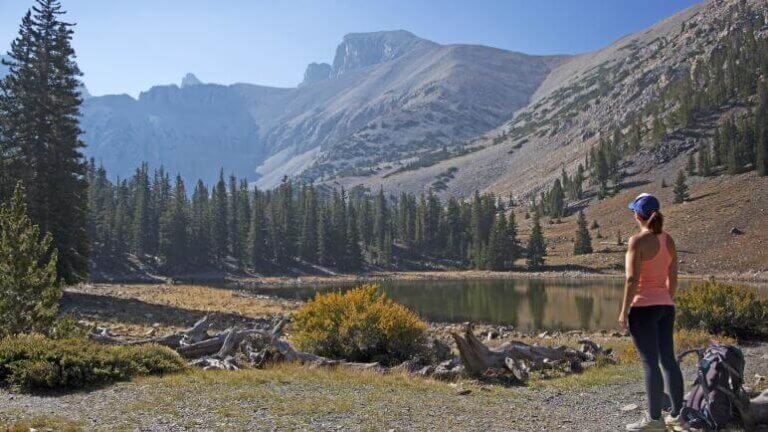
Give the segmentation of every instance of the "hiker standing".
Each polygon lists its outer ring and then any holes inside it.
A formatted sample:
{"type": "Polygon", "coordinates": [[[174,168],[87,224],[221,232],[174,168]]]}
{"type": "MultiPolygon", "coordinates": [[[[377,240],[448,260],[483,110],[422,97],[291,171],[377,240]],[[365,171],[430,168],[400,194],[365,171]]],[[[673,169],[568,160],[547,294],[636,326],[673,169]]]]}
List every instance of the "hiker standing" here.
{"type": "Polygon", "coordinates": [[[621,312],[618,321],[623,328],[628,327],[635,346],[643,363],[647,401],[647,414],[641,421],[626,426],[627,431],[665,431],[667,426],[680,426],[679,414],[683,403],[683,378],[674,354],[673,336],[675,313],[674,298],[677,287],[677,255],[674,241],[663,229],[663,217],[658,199],[644,192],[629,204],[640,231],[629,239],[626,257],[626,280],[621,312]],[[662,420],[661,413],[665,381],[669,390],[672,402],[672,412],[662,420]]]}

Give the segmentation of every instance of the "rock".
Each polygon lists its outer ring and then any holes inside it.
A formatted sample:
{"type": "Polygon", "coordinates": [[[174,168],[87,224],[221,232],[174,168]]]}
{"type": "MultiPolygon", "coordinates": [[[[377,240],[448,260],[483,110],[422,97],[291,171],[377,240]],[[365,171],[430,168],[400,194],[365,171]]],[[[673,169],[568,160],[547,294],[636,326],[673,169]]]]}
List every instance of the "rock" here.
{"type": "Polygon", "coordinates": [[[459,388],[456,393],[458,395],[467,395],[471,394],[471,390],[469,389],[459,388]]]}
{"type": "Polygon", "coordinates": [[[633,403],[623,406],[621,409],[621,411],[626,412],[630,412],[635,410],[638,409],[638,405],[633,403]]]}
{"type": "Polygon", "coordinates": [[[203,83],[192,73],[187,73],[183,78],[181,82],[181,87],[183,88],[200,85],[203,83]]]}
{"type": "Polygon", "coordinates": [[[730,234],[734,236],[741,235],[745,233],[737,227],[733,227],[730,231],[730,234]]]}
{"type": "Polygon", "coordinates": [[[431,349],[434,356],[437,361],[443,361],[451,358],[452,356],[451,348],[445,343],[440,340],[436,338],[432,340],[432,345],[431,349]]]}
{"type": "Polygon", "coordinates": [[[331,74],[331,65],[326,63],[310,63],[307,67],[304,74],[304,78],[300,86],[303,86],[323,81],[329,79],[331,74]]]}
{"type": "Polygon", "coordinates": [[[435,366],[429,365],[424,367],[416,372],[415,371],[415,375],[423,377],[427,377],[431,375],[432,375],[435,370],[435,366]]]}

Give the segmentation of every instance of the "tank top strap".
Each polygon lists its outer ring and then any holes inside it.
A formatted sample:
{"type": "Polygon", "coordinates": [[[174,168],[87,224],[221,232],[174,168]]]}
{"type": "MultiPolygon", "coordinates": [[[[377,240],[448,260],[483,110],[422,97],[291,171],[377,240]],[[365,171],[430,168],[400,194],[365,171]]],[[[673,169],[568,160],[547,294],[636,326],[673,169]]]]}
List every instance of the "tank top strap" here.
{"type": "Polygon", "coordinates": [[[657,253],[654,257],[654,259],[657,258],[665,259],[665,258],[670,256],[668,244],[668,236],[666,232],[660,232],[657,236],[659,243],[659,249],[657,253]]]}

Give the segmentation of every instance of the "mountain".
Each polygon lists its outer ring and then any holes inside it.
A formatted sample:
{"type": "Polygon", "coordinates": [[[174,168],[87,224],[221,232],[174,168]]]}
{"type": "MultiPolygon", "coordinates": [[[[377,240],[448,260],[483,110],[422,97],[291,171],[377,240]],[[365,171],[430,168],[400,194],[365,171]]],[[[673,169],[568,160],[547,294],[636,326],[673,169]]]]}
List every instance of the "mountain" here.
{"type": "MultiPolygon", "coordinates": [[[[701,136],[683,131],[666,136],[660,144],[651,141],[652,115],[671,83],[708,61],[712,53],[722,49],[725,37],[743,27],[741,10],[750,5],[763,27],[756,31],[757,36],[765,38],[768,33],[766,3],[762,1],[710,0],[692,6],[642,31],[628,35],[601,50],[571,57],[554,66],[531,97],[530,103],[518,111],[500,127],[476,139],[473,152],[455,157],[441,158],[434,163],[417,169],[384,171],[366,177],[344,179],[341,184],[362,184],[396,191],[425,192],[439,182],[441,195],[466,197],[475,190],[512,194],[522,199],[535,196],[560,176],[561,168],[573,173],[579,163],[583,163],[588,150],[611,136],[617,128],[626,135],[630,130],[630,121],[638,118],[645,133],[641,150],[625,158],[623,170],[626,181],[645,180],[675,168],[693,151],[701,136]],[[449,169],[451,178],[444,178],[449,169]]],[[[706,138],[710,138],[714,123],[696,124],[706,138]]],[[[669,102],[668,111],[674,110],[674,104],[669,102]]]]}
{"type": "Polygon", "coordinates": [[[758,145],[767,143],[758,139],[765,124],[751,123],[759,113],[759,86],[764,85],[768,70],[768,3],[762,0],[711,0],[694,5],[642,31],[625,36],[601,50],[571,57],[554,66],[531,97],[530,102],[497,128],[476,138],[468,154],[440,156],[405,169],[389,169],[370,175],[336,180],[341,186],[361,185],[394,193],[435,191],[443,197],[467,197],[477,190],[515,198],[521,235],[528,235],[531,220],[524,218],[529,203],[551,188],[564,172],[573,176],[580,164],[585,166],[589,154],[607,145],[616,149],[616,174],[606,195],[601,195],[594,166],[588,167],[583,198],[566,202],[572,211],[581,208],[599,229],[591,233],[599,237],[596,253],[574,257],[572,240],[576,227],[576,215],[550,219],[545,227],[549,265],[610,270],[622,270],[626,237],[637,229],[626,208],[627,202],[642,191],[660,196],[667,227],[676,239],[682,271],[702,275],[717,273],[753,280],[764,280],[768,270],[768,200],[768,177],[756,174],[754,162],[758,145]],[[688,181],[691,200],[674,204],[672,183],[681,170],[688,170],[690,160],[698,161],[704,148],[711,153],[729,139],[732,144],[721,164],[708,175],[701,175],[696,161],[688,181]]]}
{"type": "Polygon", "coordinates": [[[124,95],[93,97],[84,102],[82,127],[88,155],[101,162],[112,175],[128,176],[142,160],[181,174],[188,179],[214,180],[220,168],[265,187],[275,186],[285,175],[302,175],[323,181],[338,176],[368,174],[406,165],[432,151],[460,155],[469,145],[468,140],[497,127],[526,104],[553,67],[566,59],[561,56],[533,56],[482,46],[437,44],[404,31],[348,34],[338,46],[332,64],[310,64],[301,85],[295,88],[274,88],[249,84],[220,85],[204,84],[189,74],[180,85],[156,86],[134,98],[124,95]]]}

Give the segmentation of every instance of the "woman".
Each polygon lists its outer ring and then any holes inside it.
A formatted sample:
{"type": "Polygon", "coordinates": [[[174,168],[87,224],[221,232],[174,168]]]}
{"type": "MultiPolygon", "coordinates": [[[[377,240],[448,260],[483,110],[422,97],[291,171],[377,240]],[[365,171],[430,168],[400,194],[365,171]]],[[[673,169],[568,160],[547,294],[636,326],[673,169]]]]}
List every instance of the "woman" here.
{"type": "Polygon", "coordinates": [[[675,244],[672,238],[663,231],[663,217],[658,199],[644,192],[628,205],[641,231],[630,238],[626,258],[626,279],[623,302],[618,321],[624,329],[628,326],[635,346],[643,363],[647,401],[647,414],[643,420],[626,426],[627,431],[665,431],[667,426],[681,426],[679,416],[683,400],[683,382],[682,375],[674,354],[673,332],[675,315],[674,298],[677,287],[677,258],[675,244]],[[672,412],[664,419],[660,418],[664,392],[664,382],[666,382],[672,401],[672,412]]]}

